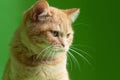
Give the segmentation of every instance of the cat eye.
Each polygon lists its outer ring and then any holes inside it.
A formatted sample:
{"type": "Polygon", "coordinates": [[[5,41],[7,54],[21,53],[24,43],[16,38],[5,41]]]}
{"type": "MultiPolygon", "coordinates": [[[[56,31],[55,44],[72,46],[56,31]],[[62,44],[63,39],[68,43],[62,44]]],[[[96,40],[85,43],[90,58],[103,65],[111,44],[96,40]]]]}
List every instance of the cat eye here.
{"type": "Polygon", "coordinates": [[[67,34],[67,38],[69,38],[70,34],[71,33],[67,34]]]}
{"type": "Polygon", "coordinates": [[[51,31],[51,33],[52,33],[54,37],[59,37],[59,32],[57,31],[51,31]]]}

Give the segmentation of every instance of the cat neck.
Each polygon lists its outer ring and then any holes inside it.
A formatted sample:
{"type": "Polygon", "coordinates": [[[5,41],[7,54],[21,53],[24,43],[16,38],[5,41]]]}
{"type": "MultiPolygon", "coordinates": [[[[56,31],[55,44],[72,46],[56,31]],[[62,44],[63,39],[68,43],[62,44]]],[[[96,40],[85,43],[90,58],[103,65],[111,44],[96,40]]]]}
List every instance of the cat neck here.
{"type": "Polygon", "coordinates": [[[65,53],[61,53],[59,56],[52,58],[46,59],[48,58],[40,58],[42,57],[36,58],[37,55],[35,55],[29,56],[17,53],[14,53],[13,56],[15,59],[16,60],[20,63],[26,66],[31,66],[32,67],[42,65],[42,64],[49,65],[53,66],[56,65],[63,63],[65,63],[66,66],[66,60],[67,58],[65,53]]]}

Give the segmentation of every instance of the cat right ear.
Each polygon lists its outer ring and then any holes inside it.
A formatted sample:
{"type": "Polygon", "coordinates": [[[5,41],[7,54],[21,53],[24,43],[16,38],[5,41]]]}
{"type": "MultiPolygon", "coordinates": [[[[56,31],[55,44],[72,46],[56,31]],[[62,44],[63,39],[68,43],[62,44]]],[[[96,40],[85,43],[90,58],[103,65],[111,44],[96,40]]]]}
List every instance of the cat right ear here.
{"type": "Polygon", "coordinates": [[[40,21],[45,19],[45,17],[47,17],[51,15],[49,9],[49,5],[47,1],[45,0],[40,0],[42,1],[38,1],[33,7],[32,17],[34,21],[40,21]]]}
{"type": "Polygon", "coordinates": [[[64,10],[64,11],[68,16],[73,23],[77,18],[80,12],[80,9],[78,8],[74,8],[72,9],[64,10]]]}

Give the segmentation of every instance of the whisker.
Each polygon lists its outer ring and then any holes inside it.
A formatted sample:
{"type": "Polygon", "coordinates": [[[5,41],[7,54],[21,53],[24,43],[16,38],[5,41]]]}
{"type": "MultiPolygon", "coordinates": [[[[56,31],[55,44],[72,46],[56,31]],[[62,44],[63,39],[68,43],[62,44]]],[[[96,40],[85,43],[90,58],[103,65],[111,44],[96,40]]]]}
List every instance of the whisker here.
{"type": "Polygon", "coordinates": [[[69,51],[68,50],[69,56],[70,54],[73,59],[73,62],[75,59],[75,64],[77,64],[79,70],[80,70],[80,66],[78,61],[74,55],[69,51]]]}
{"type": "Polygon", "coordinates": [[[84,59],[89,65],[93,65],[87,60],[87,58],[83,56],[83,55],[76,51],[70,48],[70,50],[74,52],[84,59]]]}
{"type": "Polygon", "coordinates": [[[73,26],[78,26],[82,25],[89,26],[89,24],[83,23],[76,23],[78,24],[73,24],[73,26]]]}
{"type": "Polygon", "coordinates": [[[73,68],[72,64],[73,66],[72,61],[70,54],[68,54],[68,59],[69,57],[68,62],[70,61],[70,69],[72,72],[72,66],[73,68]]]}
{"type": "Polygon", "coordinates": [[[82,47],[89,48],[93,50],[94,50],[94,48],[88,45],[84,45],[79,43],[74,43],[73,42],[72,47],[82,47]]]}
{"type": "Polygon", "coordinates": [[[92,59],[94,58],[91,56],[86,52],[82,50],[75,47],[71,46],[72,49],[77,50],[85,54],[92,59]]]}
{"type": "Polygon", "coordinates": [[[52,52],[50,48],[47,49],[47,50],[43,55],[41,59],[41,60],[45,59],[46,61],[48,59],[51,53],[52,52]],[[47,55],[47,56],[46,57],[46,55],[47,55]]]}
{"type": "Polygon", "coordinates": [[[46,58],[47,61],[52,55],[53,51],[52,49],[50,52],[48,51],[49,52],[47,57],[46,58]]]}
{"type": "Polygon", "coordinates": [[[52,46],[48,46],[48,47],[44,49],[38,54],[36,58],[38,59],[42,54],[42,53],[47,50],[52,46]]]}
{"type": "Polygon", "coordinates": [[[76,64],[76,62],[71,54],[73,54],[69,52],[71,51],[68,51],[68,54],[71,58],[73,63],[76,64]]]}
{"type": "Polygon", "coordinates": [[[51,59],[55,58],[54,57],[54,55],[56,52],[54,49],[53,52],[51,56],[51,59]]]}

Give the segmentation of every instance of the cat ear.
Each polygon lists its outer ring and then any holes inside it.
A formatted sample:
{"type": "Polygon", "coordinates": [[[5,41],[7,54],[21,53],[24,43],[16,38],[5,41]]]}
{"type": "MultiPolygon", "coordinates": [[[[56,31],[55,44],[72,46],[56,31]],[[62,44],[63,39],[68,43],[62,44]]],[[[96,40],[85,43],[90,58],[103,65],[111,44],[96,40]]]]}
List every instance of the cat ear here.
{"type": "Polygon", "coordinates": [[[33,20],[36,20],[34,21],[39,20],[44,20],[46,18],[44,17],[50,16],[49,7],[49,5],[47,1],[45,0],[40,0],[42,1],[38,1],[33,7],[33,15],[32,13],[33,20]]]}
{"type": "Polygon", "coordinates": [[[64,10],[64,11],[68,16],[71,20],[73,22],[76,20],[80,12],[80,9],[78,8],[74,8],[72,9],[64,10]]]}

